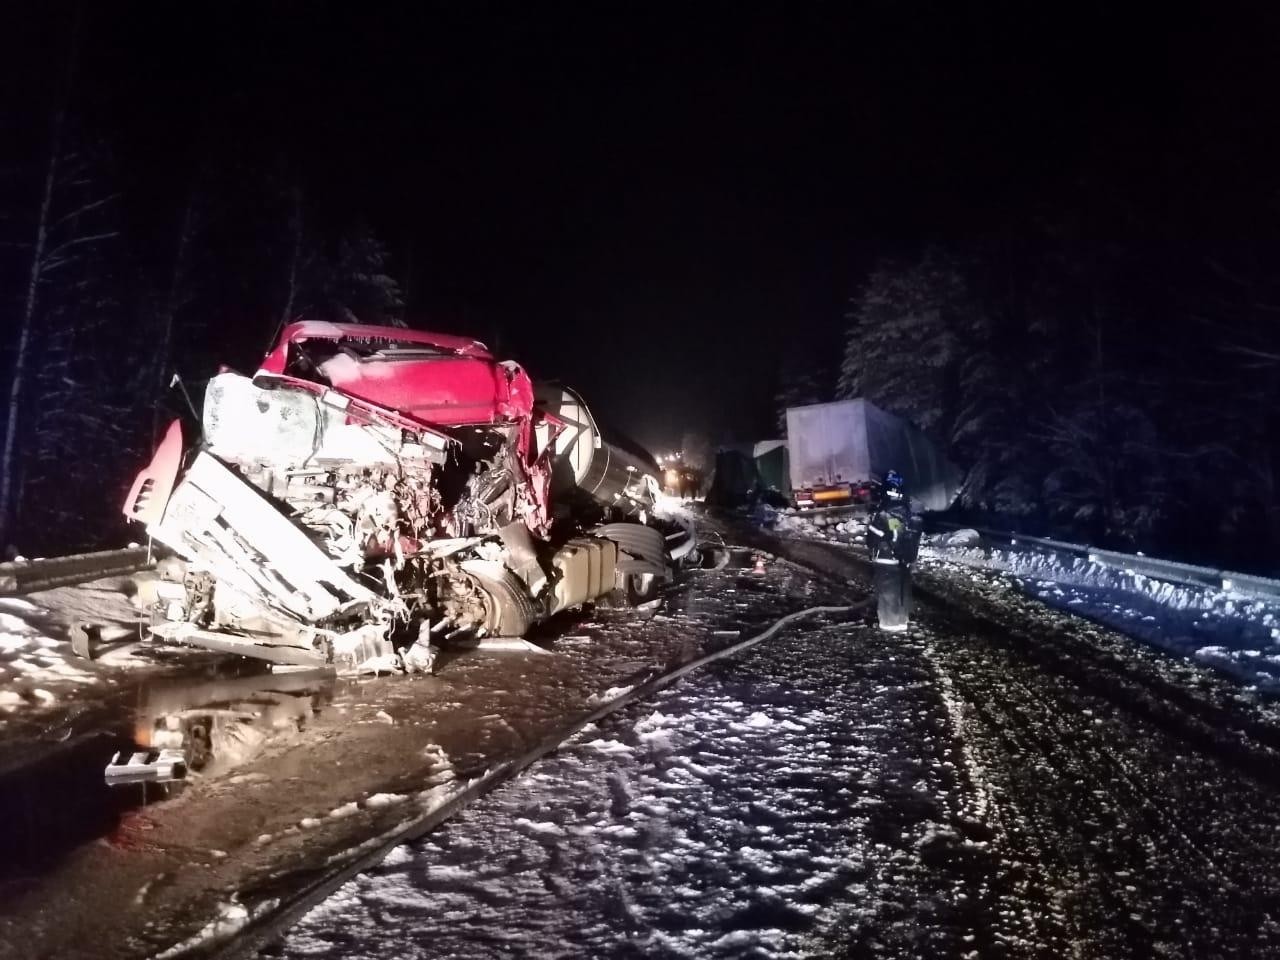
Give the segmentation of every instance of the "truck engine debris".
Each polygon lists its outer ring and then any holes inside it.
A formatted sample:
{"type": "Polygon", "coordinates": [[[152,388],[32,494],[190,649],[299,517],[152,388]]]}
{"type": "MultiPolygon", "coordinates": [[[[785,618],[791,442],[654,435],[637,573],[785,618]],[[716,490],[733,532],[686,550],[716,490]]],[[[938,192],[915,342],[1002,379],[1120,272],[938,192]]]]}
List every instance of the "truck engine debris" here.
{"type": "Polygon", "coordinates": [[[518,637],[546,617],[611,595],[633,603],[647,600],[695,546],[691,527],[655,516],[657,466],[646,453],[605,434],[575,392],[557,385],[535,385],[518,363],[496,360],[482,344],[464,338],[397,328],[305,322],[287,326],[253,378],[223,370],[206,386],[200,441],[188,450],[176,420],[130,491],[123,511],[175,554],[162,560],[151,632],[162,639],[286,663],[335,666],[348,671],[430,671],[439,643],[455,638],[518,637]]]}

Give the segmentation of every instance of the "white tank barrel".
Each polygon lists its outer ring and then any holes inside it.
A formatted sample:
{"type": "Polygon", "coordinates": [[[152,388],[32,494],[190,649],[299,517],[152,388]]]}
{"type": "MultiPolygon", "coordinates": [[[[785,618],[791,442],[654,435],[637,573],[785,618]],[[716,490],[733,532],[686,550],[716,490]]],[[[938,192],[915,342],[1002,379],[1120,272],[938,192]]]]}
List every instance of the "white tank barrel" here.
{"type": "Polygon", "coordinates": [[[604,430],[577,393],[560,384],[535,384],[535,398],[538,407],[567,424],[555,441],[555,466],[552,479],[553,500],[557,493],[587,497],[598,507],[612,507],[626,516],[651,507],[658,469],[656,461],[642,448],[613,432],[604,430]],[[568,490],[571,484],[577,491],[568,490]]]}

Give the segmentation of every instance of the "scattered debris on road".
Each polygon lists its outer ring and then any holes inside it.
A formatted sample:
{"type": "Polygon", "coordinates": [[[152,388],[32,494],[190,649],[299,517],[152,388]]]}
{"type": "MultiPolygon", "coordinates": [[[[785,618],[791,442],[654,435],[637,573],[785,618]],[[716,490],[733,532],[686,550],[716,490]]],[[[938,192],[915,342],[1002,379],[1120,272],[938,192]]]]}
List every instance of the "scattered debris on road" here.
{"type": "Polygon", "coordinates": [[[146,781],[164,783],[185,779],[187,772],[187,760],[183,750],[167,749],[144,751],[121,751],[116,753],[104,771],[104,778],[109,785],[121,785],[146,781]]]}

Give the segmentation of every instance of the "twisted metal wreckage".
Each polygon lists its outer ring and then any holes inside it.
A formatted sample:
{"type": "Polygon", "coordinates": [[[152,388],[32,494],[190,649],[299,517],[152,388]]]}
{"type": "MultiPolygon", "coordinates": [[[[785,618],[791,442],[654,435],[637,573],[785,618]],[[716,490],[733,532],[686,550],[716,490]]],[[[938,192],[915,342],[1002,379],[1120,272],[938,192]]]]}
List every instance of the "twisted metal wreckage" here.
{"type": "Polygon", "coordinates": [[[430,671],[439,640],[523,635],[530,626],[556,613],[610,595],[644,602],[695,547],[689,524],[655,516],[656,466],[648,455],[607,438],[577,394],[558,385],[535,385],[518,363],[495,360],[483,344],[464,338],[397,328],[305,322],[287,326],[253,378],[225,370],[209,381],[203,405],[203,439],[188,451],[176,420],[129,493],[123,512],[176,554],[162,561],[151,630],[158,638],[287,663],[335,665],[348,670],[430,671]]]}

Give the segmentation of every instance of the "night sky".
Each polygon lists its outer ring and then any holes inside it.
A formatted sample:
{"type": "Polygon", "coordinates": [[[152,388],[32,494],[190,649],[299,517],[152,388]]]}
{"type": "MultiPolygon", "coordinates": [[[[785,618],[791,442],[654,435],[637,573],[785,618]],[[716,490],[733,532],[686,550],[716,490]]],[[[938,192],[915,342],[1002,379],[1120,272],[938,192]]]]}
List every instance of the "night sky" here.
{"type": "MultiPolygon", "coordinates": [[[[1275,20],[1265,4],[1174,16],[1172,5],[1118,15],[1115,4],[877,3],[855,4],[416,4],[400,9],[373,4],[88,4],[80,108],[112,134],[136,238],[171,230],[178,198],[209,145],[289,170],[305,187],[310,210],[338,228],[363,220],[388,243],[413,326],[475,335],[541,376],[577,385],[597,411],[660,449],[693,427],[718,438],[770,435],[779,358],[797,343],[838,350],[846,302],[877,258],[1025,218],[1076,187],[1101,151],[1114,178],[1153,205],[1183,203],[1201,178],[1251,177],[1274,162],[1275,20]],[[1169,169],[1168,151],[1189,137],[1198,143],[1192,168],[1169,169]]],[[[47,110],[67,34],[65,11],[19,22],[11,10],[6,79],[12,136],[42,128],[27,121],[47,110]]],[[[1248,210],[1206,214],[1205,230],[1248,232],[1248,210]]],[[[251,367],[260,348],[232,341],[225,360],[251,367]]],[[[280,307],[263,304],[264,332],[280,307]]]]}

